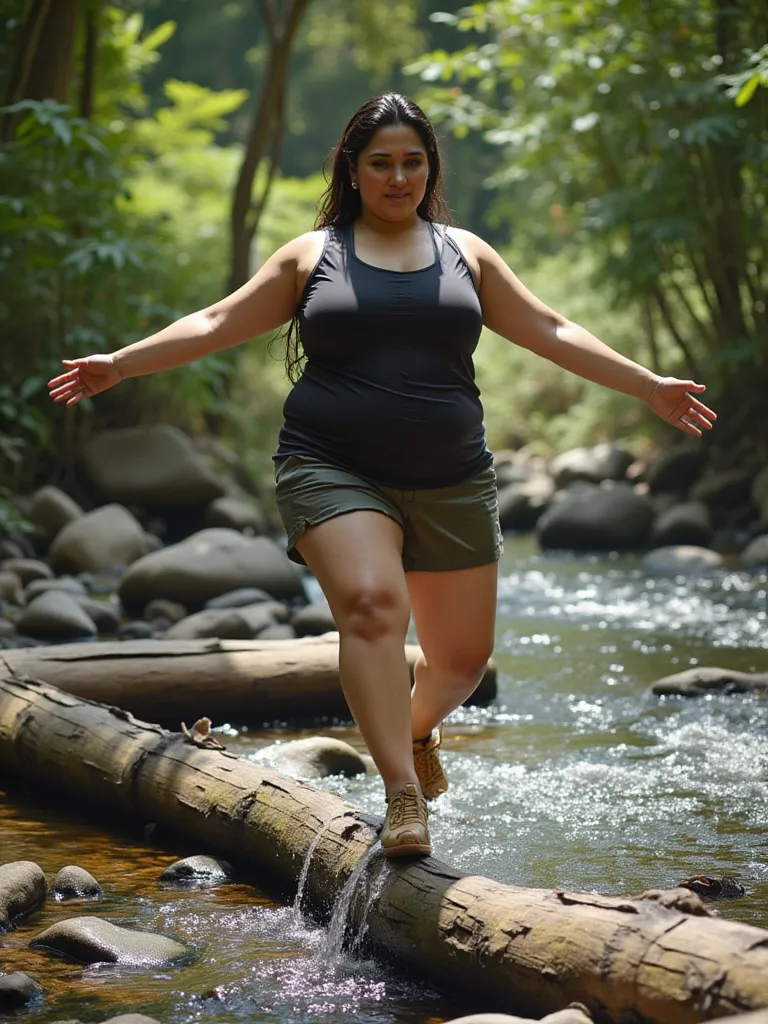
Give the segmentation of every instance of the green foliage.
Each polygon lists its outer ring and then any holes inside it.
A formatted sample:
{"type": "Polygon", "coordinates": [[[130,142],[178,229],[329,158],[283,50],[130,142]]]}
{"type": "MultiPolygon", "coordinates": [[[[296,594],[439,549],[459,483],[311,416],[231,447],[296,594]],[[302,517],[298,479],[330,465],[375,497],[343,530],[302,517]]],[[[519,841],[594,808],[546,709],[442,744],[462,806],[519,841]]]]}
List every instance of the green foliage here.
{"type": "Polygon", "coordinates": [[[510,244],[517,255],[589,252],[600,289],[611,288],[616,301],[649,307],[657,338],[674,340],[677,362],[696,374],[705,369],[715,392],[739,405],[761,402],[755,371],[768,372],[764,352],[768,295],[768,211],[763,174],[768,151],[767,96],[737,107],[731,95],[745,100],[754,74],[762,75],[765,49],[744,61],[744,51],[768,30],[768,9],[749,0],[736,0],[728,7],[710,0],[694,5],[681,0],[650,6],[638,0],[571,0],[488,0],[440,17],[470,40],[461,48],[431,52],[410,67],[423,81],[422,102],[457,133],[479,131],[504,154],[504,166],[490,178],[498,197],[492,215],[511,226],[510,244]],[[730,97],[722,73],[730,75],[730,97]]]}
{"type": "Polygon", "coordinates": [[[750,101],[755,94],[759,86],[768,88],[768,42],[757,51],[750,53],[747,59],[747,67],[739,73],[721,76],[718,80],[728,87],[727,95],[734,99],[737,107],[741,107],[750,101]]]}

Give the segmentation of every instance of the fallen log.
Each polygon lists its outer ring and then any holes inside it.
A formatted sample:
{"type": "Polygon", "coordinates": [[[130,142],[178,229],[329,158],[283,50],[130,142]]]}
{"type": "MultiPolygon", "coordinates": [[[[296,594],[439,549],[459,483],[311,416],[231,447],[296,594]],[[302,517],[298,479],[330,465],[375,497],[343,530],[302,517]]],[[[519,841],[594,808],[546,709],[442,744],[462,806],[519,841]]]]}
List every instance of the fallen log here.
{"type": "Polygon", "coordinates": [[[348,916],[339,926],[378,956],[397,961],[438,985],[476,993],[480,1005],[538,1018],[581,1002],[599,1024],[634,1021],[646,1024],[693,1024],[768,1006],[768,931],[712,917],[691,916],[653,901],[517,887],[462,874],[434,858],[393,864],[382,858],[371,821],[343,800],[223,751],[199,749],[181,735],[138,721],[125,711],[85,701],[43,683],[0,674],[0,771],[49,790],[58,788],[76,796],[78,808],[98,805],[192,838],[197,850],[203,845],[250,864],[295,889],[306,856],[311,851],[304,901],[321,919],[344,904],[345,885],[352,884],[348,916]]]}
{"type": "MultiPolygon", "coordinates": [[[[36,678],[82,698],[118,706],[147,721],[178,727],[180,719],[190,722],[207,715],[217,723],[258,724],[276,719],[300,720],[320,716],[350,717],[340,685],[338,670],[338,633],[331,633],[318,637],[273,641],[193,640],[184,641],[148,640],[71,644],[3,651],[0,660],[11,672],[36,678]]],[[[473,703],[487,703],[496,696],[496,669],[491,663],[472,699],[473,703]]],[[[420,650],[417,645],[406,645],[406,659],[411,670],[420,650]]]]}

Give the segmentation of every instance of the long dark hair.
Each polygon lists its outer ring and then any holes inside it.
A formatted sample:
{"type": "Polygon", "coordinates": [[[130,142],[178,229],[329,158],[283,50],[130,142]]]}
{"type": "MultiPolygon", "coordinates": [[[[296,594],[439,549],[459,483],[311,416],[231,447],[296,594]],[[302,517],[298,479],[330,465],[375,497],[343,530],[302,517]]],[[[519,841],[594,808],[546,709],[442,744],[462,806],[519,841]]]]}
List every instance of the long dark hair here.
{"type": "MultiPolygon", "coordinates": [[[[352,188],[350,170],[356,167],[360,153],[368,146],[377,130],[392,125],[408,125],[419,134],[427,153],[429,172],[424,196],[417,209],[418,216],[427,221],[449,223],[451,219],[444,196],[442,166],[439,147],[433,126],[421,108],[409,98],[397,93],[386,93],[367,100],[350,118],[338,142],[325,162],[327,186],[319,201],[315,229],[335,229],[351,224],[359,217],[362,207],[359,191],[352,188]]],[[[285,365],[288,378],[295,384],[300,377],[304,356],[301,344],[298,312],[291,321],[285,334],[285,365]]]]}

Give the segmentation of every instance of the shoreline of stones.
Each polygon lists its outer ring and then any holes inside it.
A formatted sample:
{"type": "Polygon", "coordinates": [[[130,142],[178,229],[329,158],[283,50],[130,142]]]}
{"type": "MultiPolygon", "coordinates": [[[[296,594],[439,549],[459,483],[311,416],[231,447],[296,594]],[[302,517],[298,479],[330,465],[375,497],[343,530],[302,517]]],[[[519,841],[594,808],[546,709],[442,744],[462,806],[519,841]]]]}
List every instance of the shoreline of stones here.
{"type": "MultiPolygon", "coordinates": [[[[66,642],[143,639],[288,639],[336,630],[327,602],[309,601],[306,571],[288,559],[276,523],[270,523],[265,487],[254,485],[236,456],[213,439],[192,440],[176,428],[162,425],[103,431],[81,447],[76,480],[67,492],[50,484],[18,500],[19,510],[34,526],[32,533],[0,533],[0,649],[66,642]]],[[[627,448],[612,442],[566,452],[550,460],[524,450],[496,452],[495,464],[501,525],[504,533],[534,533],[542,552],[637,552],[649,574],[705,575],[725,568],[736,558],[741,571],[764,573],[768,567],[768,465],[758,472],[737,468],[716,472],[708,468],[702,445],[685,441],[641,465],[627,448]]]]}
{"type": "MultiPolygon", "coordinates": [[[[68,918],[46,927],[29,942],[29,948],[62,957],[70,962],[86,966],[108,963],[151,969],[179,966],[194,959],[194,951],[178,940],[160,933],[119,926],[104,918],[88,915],[68,918]]],[[[76,865],[67,865],[60,870],[49,888],[44,871],[34,861],[17,861],[0,865],[0,934],[14,929],[21,920],[43,908],[48,900],[97,903],[103,896],[102,886],[88,871],[76,865]]],[[[159,881],[179,885],[204,884],[207,888],[233,881],[232,867],[226,861],[204,855],[195,855],[172,863],[158,877],[159,881]]],[[[23,972],[0,973],[0,1014],[39,1007],[45,1000],[44,988],[34,977],[23,972]]],[[[128,1014],[113,1018],[103,1024],[158,1024],[152,1019],[139,1014],[128,1014]]],[[[204,993],[201,998],[214,997],[216,993],[204,993]]],[[[79,1024],[74,1021],[61,1021],[56,1024],[79,1024]]]]}

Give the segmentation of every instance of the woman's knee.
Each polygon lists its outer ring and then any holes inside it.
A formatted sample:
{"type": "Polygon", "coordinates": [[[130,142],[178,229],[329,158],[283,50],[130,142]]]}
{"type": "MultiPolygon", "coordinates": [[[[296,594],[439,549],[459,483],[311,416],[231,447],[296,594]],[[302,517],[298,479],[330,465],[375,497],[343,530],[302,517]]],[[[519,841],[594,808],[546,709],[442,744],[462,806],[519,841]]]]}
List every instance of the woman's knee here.
{"type": "Polygon", "coordinates": [[[377,640],[389,635],[395,635],[404,639],[409,625],[410,611],[406,590],[399,591],[397,587],[388,584],[374,585],[363,584],[349,589],[337,599],[334,613],[341,634],[356,637],[370,641],[377,640]]]}
{"type": "Polygon", "coordinates": [[[492,654],[492,647],[484,645],[475,649],[465,648],[437,661],[428,660],[427,665],[442,681],[443,685],[459,690],[475,687],[480,681],[485,673],[492,654]]]}

